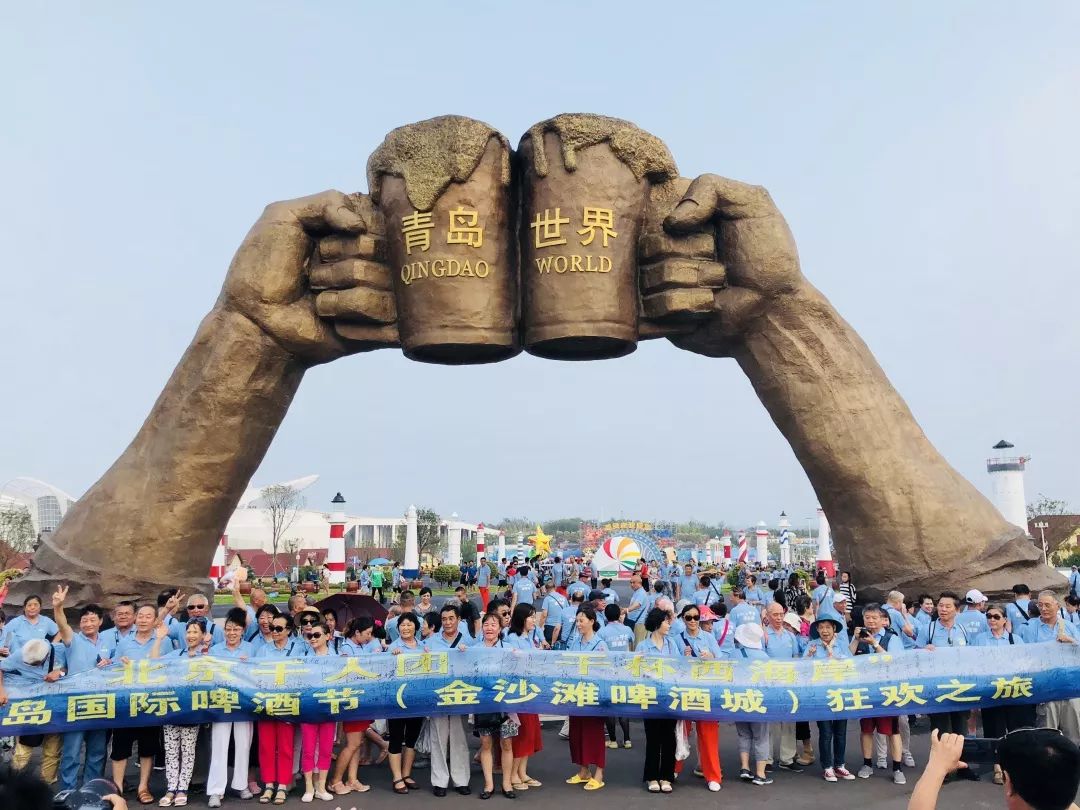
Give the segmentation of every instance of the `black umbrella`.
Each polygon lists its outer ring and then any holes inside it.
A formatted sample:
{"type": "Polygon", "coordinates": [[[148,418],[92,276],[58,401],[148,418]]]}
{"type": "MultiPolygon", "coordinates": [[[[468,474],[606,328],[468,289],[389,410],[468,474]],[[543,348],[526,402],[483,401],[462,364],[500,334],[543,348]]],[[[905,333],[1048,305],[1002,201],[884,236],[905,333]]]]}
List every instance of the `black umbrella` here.
{"type": "Polygon", "coordinates": [[[314,607],[321,613],[328,609],[334,610],[337,617],[338,630],[344,632],[347,623],[352,619],[362,615],[370,615],[375,621],[385,622],[387,615],[387,609],[371,596],[345,593],[332,595],[316,603],[314,607]]]}

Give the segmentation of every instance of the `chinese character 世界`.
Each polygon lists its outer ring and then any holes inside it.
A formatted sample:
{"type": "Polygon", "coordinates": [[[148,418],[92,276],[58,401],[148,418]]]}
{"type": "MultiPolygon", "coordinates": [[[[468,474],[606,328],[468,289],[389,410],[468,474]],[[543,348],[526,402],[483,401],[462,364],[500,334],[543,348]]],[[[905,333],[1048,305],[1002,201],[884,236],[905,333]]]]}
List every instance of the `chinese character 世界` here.
{"type": "Polygon", "coordinates": [[[591,674],[590,667],[606,668],[610,668],[611,664],[604,655],[596,653],[586,653],[564,652],[559,655],[558,663],[563,665],[568,664],[576,665],[578,674],[585,676],[591,674]]]}
{"type": "Polygon", "coordinates": [[[839,712],[846,709],[850,710],[871,709],[875,707],[869,701],[868,688],[839,688],[826,690],[830,711],[839,712]]]}
{"type": "Polygon", "coordinates": [[[995,689],[992,699],[1015,699],[1023,697],[1032,698],[1033,679],[1029,677],[1021,677],[1015,676],[1010,679],[1000,677],[991,682],[995,689]]]}
{"type": "Polygon", "coordinates": [[[954,702],[976,702],[980,699],[976,696],[964,696],[964,693],[969,691],[975,687],[976,683],[961,683],[957,678],[953,678],[949,682],[937,685],[939,689],[946,690],[946,693],[934,699],[939,703],[947,701],[954,702]]]}
{"type": "Polygon", "coordinates": [[[257,692],[252,696],[255,712],[271,716],[298,716],[300,711],[300,692],[275,692],[271,693],[257,692]]]}
{"type": "Polygon", "coordinates": [[[162,718],[171,713],[177,713],[181,711],[177,694],[172,689],[152,692],[132,692],[129,696],[129,713],[131,717],[147,715],[162,718]]]}
{"type": "Polygon", "coordinates": [[[852,679],[856,676],[855,661],[851,658],[814,660],[813,665],[812,683],[827,682],[831,683],[842,682],[852,679]]]}
{"type": "Polygon", "coordinates": [[[460,244],[476,248],[482,247],[483,242],[483,227],[478,225],[478,211],[471,209],[466,209],[459,205],[457,208],[449,212],[449,227],[447,233],[447,244],[460,244]]]}
{"type": "Polygon", "coordinates": [[[581,239],[581,246],[589,246],[594,240],[598,231],[602,234],[602,246],[608,248],[608,239],[617,237],[617,233],[613,227],[613,209],[585,206],[583,213],[583,227],[576,233],[587,238],[581,239]]]}
{"type": "Polygon", "coordinates": [[[318,702],[328,706],[330,714],[337,714],[343,711],[352,711],[359,707],[359,698],[364,694],[364,690],[351,687],[346,687],[338,689],[330,689],[313,693],[318,702]]]}
{"type": "Polygon", "coordinates": [[[2,720],[2,725],[43,725],[50,722],[52,715],[52,711],[46,708],[46,700],[16,700],[9,704],[8,715],[2,720]]]}
{"type": "Polygon", "coordinates": [[[924,705],[928,702],[921,697],[924,687],[923,685],[902,682],[897,685],[880,686],[879,691],[883,699],[882,707],[894,705],[898,707],[902,707],[912,703],[919,705],[924,705]]]}
{"type": "Polygon", "coordinates": [[[90,720],[107,719],[111,720],[116,718],[116,695],[111,693],[101,693],[72,696],[68,696],[67,713],[67,721],[72,722],[90,720]]]}
{"type": "Polygon", "coordinates": [[[650,705],[657,705],[657,691],[655,687],[644,684],[630,684],[626,685],[616,684],[610,687],[610,702],[614,704],[637,705],[643,710],[647,710],[650,705]]]}
{"type": "Polygon", "coordinates": [[[482,692],[482,688],[468,684],[460,679],[456,679],[449,684],[434,691],[438,698],[437,706],[451,706],[474,705],[479,705],[478,693],[482,692]]]}
{"type": "Polygon", "coordinates": [[[524,678],[513,681],[509,681],[501,678],[494,683],[493,687],[496,693],[495,702],[502,702],[508,704],[517,704],[530,701],[537,697],[541,691],[540,686],[529,682],[524,678]]]}
{"type": "Polygon", "coordinates": [[[555,681],[552,686],[553,697],[551,703],[555,705],[567,704],[571,703],[579,707],[599,705],[599,689],[595,683],[581,682],[568,683],[561,681],[555,681]]]}
{"type": "Polygon", "coordinates": [[[430,247],[430,232],[434,227],[432,213],[415,211],[412,214],[402,217],[402,233],[405,239],[407,253],[411,254],[413,248],[415,247],[422,251],[427,251],[430,247]]]}
{"type": "Polygon", "coordinates": [[[537,213],[535,219],[530,226],[534,231],[534,248],[541,248],[567,244],[567,239],[561,236],[561,226],[570,222],[569,218],[560,217],[561,208],[555,208],[553,216],[550,209],[545,209],[543,215],[537,213]]]}
{"type": "Polygon", "coordinates": [[[669,691],[669,695],[672,699],[669,708],[678,711],[698,711],[707,712],[711,711],[711,695],[708,689],[689,687],[674,687],[669,691]]]}
{"type": "Polygon", "coordinates": [[[232,679],[231,670],[233,661],[201,656],[188,660],[188,672],[184,680],[187,682],[194,681],[205,683],[215,683],[220,680],[228,681],[232,679]]]}
{"type": "Polygon", "coordinates": [[[796,682],[797,671],[794,663],[770,659],[766,661],[754,660],[751,664],[751,683],[782,684],[792,684],[796,682]]]}
{"type": "Polygon", "coordinates": [[[734,713],[767,713],[763,703],[764,692],[756,689],[732,690],[725,688],[722,693],[721,709],[734,713]]]}
{"type": "Polygon", "coordinates": [[[153,673],[165,669],[165,664],[155,663],[150,660],[142,659],[142,660],[124,662],[122,668],[106,681],[110,685],[122,685],[126,686],[139,685],[152,685],[163,684],[166,680],[164,675],[154,676],[153,673]]]}
{"type": "Polygon", "coordinates": [[[215,710],[227,714],[240,709],[240,702],[239,693],[235,690],[220,688],[208,690],[193,690],[191,694],[192,710],[215,710]]]}
{"type": "Polygon", "coordinates": [[[399,677],[403,676],[433,674],[447,674],[449,661],[448,654],[444,652],[431,653],[425,652],[423,653],[403,653],[395,656],[397,660],[396,673],[399,677]]]}
{"type": "Polygon", "coordinates": [[[695,681],[720,682],[732,683],[734,679],[734,667],[730,661],[708,660],[695,659],[691,665],[690,678],[695,681]]]}

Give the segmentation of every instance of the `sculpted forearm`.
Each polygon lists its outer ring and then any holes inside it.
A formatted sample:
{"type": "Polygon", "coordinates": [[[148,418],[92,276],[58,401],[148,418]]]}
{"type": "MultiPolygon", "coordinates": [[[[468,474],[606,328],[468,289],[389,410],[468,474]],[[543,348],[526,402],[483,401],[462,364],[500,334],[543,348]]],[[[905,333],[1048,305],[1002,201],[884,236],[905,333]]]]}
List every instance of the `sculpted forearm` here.
{"type": "MultiPolygon", "coordinates": [[[[205,576],[205,563],[248,480],[259,465],[302,379],[304,368],[246,317],[218,306],[203,320],[195,337],[134,440],[101,479],[69,511],[45,552],[69,558],[84,558],[87,566],[142,580],[173,582],[205,576]]],[[[38,556],[46,567],[50,560],[38,556]]]]}
{"type": "Polygon", "coordinates": [[[911,556],[940,582],[954,572],[970,580],[972,560],[993,552],[999,554],[998,568],[1035,556],[1033,548],[968,481],[958,474],[933,447],[863,341],[816,289],[805,283],[789,295],[782,296],[747,331],[745,340],[734,354],[773,419],[790,443],[807,474],[826,513],[836,518],[833,532],[838,545],[865,583],[887,589],[918,582],[910,577],[911,556]]]}

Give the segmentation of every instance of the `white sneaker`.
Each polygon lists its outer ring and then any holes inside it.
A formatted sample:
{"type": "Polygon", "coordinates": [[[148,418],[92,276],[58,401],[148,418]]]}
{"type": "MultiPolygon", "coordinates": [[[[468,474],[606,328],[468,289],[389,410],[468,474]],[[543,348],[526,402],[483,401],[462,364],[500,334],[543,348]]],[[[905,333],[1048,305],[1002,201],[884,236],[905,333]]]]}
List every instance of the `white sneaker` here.
{"type": "Polygon", "coordinates": [[[332,794],[326,791],[316,791],[314,795],[316,799],[317,798],[323,801],[333,801],[334,797],[332,794]]]}
{"type": "Polygon", "coordinates": [[[899,785],[905,785],[907,781],[903,771],[897,770],[893,770],[893,783],[899,785]]]}
{"type": "Polygon", "coordinates": [[[238,793],[238,797],[243,800],[249,800],[255,797],[254,795],[249,789],[245,788],[238,793]]]}
{"type": "Polygon", "coordinates": [[[841,779],[850,781],[856,779],[855,775],[850,772],[843,766],[836,766],[834,769],[835,774],[841,779]]]}
{"type": "Polygon", "coordinates": [[[857,773],[858,778],[865,779],[870,778],[873,774],[873,769],[871,766],[863,764],[857,773]]]}
{"type": "Polygon", "coordinates": [[[911,753],[909,752],[904,752],[903,757],[903,762],[904,766],[909,767],[916,767],[916,763],[911,753]]]}
{"type": "Polygon", "coordinates": [[[220,796],[212,795],[208,797],[208,807],[213,808],[220,808],[222,805],[222,797],[220,796]]]}
{"type": "Polygon", "coordinates": [[[825,781],[834,783],[838,781],[837,776],[833,768],[826,768],[823,772],[823,777],[825,781]]]}
{"type": "Polygon", "coordinates": [[[719,792],[722,786],[719,782],[713,781],[709,781],[707,784],[708,790],[712,792],[719,792]]]}
{"type": "Polygon", "coordinates": [[[310,792],[305,792],[301,797],[301,802],[308,803],[312,802],[314,797],[314,791],[310,792]]]}

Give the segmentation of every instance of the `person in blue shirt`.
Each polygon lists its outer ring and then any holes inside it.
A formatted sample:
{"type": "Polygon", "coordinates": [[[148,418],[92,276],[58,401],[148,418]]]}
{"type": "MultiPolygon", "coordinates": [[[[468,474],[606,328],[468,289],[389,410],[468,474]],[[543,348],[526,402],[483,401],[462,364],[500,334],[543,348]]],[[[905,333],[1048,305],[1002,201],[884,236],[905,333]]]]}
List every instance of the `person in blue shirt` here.
{"type": "MultiPolygon", "coordinates": [[[[628,653],[633,647],[633,631],[624,625],[622,619],[622,612],[618,605],[610,604],[605,607],[604,615],[606,622],[596,634],[603,642],[609,651],[621,653],[628,653]]],[[[623,736],[622,747],[628,749],[632,747],[629,718],[623,717],[606,719],[607,748],[619,748],[616,731],[616,722],[621,729],[623,736]]]]}
{"type": "MultiPolygon", "coordinates": [[[[785,624],[786,611],[783,605],[774,601],[766,609],[766,623],[764,627],[763,646],[768,656],[773,659],[790,660],[799,656],[799,642],[796,633],[785,624]]],[[[781,722],[775,725],[769,735],[779,734],[779,755],[777,759],[777,768],[797,773],[802,772],[802,767],[795,762],[796,752],[796,731],[794,722],[781,722]]]]}
{"type": "MultiPolygon", "coordinates": [[[[429,730],[431,734],[431,782],[436,796],[445,796],[447,789],[451,784],[463,795],[469,794],[468,784],[470,776],[470,758],[461,717],[451,715],[435,715],[429,719],[429,730]]],[[[460,617],[458,607],[452,603],[447,603],[440,610],[441,631],[426,640],[425,649],[429,652],[452,652],[462,655],[472,641],[471,637],[459,629],[460,617]]]]}
{"type": "MultiPolygon", "coordinates": [[[[515,792],[538,786],[531,783],[539,781],[532,778],[527,771],[529,758],[542,749],[541,728],[538,714],[518,712],[519,730],[513,746],[514,754],[512,769],[512,784],[515,792]]],[[[506,645],[524,652],[536,651],[540,646],[534,633],[536,626],[535,608],[532,604],[524,601],[518,603],[512,610],[509,628],[505,640],[506,645]]]]}
{"type": "MultiPolygon", "coordinates": [[[[835,782],[841,779],[848,781],[856,779],[855,775],[846,769],[845,761],[846,753],[847,719],[817,721],[819,740],[820,760],[824,770],[823,775],[825,781],[835,782]]],[[[811,624],[808,644],[802,657],[818,660],[837,660],[851,657],[850,650],[841,635],[844,631],[844,625],[841,619],[830,618],[820,618],[811,624]]]]}
{"type": "MultiPolygon", "coordinates": [[[[187,618],[206,618],[210,629],[212,644],[220,644],[224,642],[222,628],[212,621],[209,601],[206,596],[200,593],[190,594],[187,600],[187,618]]],[[[167,620],[170,631],[170,636],[174,642],[174,647],[182,644],[186,626],[186,620],[176,620],[170,616],[167,620]]]]}
{"type": "Polygon", "coordinates": [[[585,601],[585,593],[576,590],[571,596],[567,606],[562,609],[559,618],[558,626],[553,630],[551,643],[554,648],[557,644],[560,649],[564,649],[568,644],[576,638],[576,614],[585,601]]]}
{"type": "MultiPolygon", "coordinates": [[[[643,779],[647,784],[648,791],[652,793],[671,793],[674,779],[675,749],[675,720],[645,718],[643,722],[646,739],[646,754],[643,779]]],[[[672,618],[666,610],[657,607],[649,610],[641,626],[646,634],[637,644],[636,652],[649,656],[684,657],[684,653],[677,641],[670,636],[672,618]]]]}
{"type": "Polygon", "coordinates": [[[115,652],[121,640],[134,632],[134,624],[136,605],[133,601],[124,600],[118,603],[112,612],[112,618],[113,626],[100,632],[104,643],[115,652]]]}
{"type": "MultiPolygon", "coordinates": [[[[766,765],[772,761],[770,724],[766,723],[736,722],[740,767],[740,779],[761,786],[772,784],[772,780],[765,771],[766,765]],[[751,756],[754,761],[754,769],[751,773],[751,756]]],[[[735,629],[736,660],[768,660],[770,656],[764,648],[764,627],[756,622],[737,625],[735,629]]]]}
{"type": "Polygon", "coordinates": [[[814,604],[815,611],[819,612],[825,604],[832,605],[830,591],[832,590],[826,581],[826,577],[824,571],[819,570],[815,576],[815,587],[810,594],[814,604]]]}
{"type": "MultiPolygon", "coordinates": [[[[36,686],[44,682],[55,682],[65,675],[61,661],[64,649],[63,644],[55,644],[44,638],[32,638],[0,662],[0,706],[8,701],[5,684],[17,689],[36,686]]],[[[41,744],[42,752],[41,773],[46,782],[54,780],[61,755],[61,734],[45,734],[41,744]]],[[[23,743],[22,738],[17,738],[11,766],[17,771],[27,771],[35,749],[23,743]]]]}
{"type": "Polygon", "coordinates": [[[522,603],[533,605],[536,598],[536,587],[528,576],[529,570],[528,566],[522,566],[518,571],[518,577],[513,587],[511,608],[516,607],[517,604],[522,603]]]}
{"type": "MultiPolygon", "coordinates": [[[[79,615],[80,633],[76,634],[67,621],[64,603],[69,590],[67,586],[59,586],[52,598],[53,611],[58,628],[59,637],[67,651],[66,660],[67,677],[91,671],[112,658],[112,651],[100,637],[99,631],[105,613],[99,606],[91,604],[82,608],[79,615]]],[[[72,731],[63,735],[59,774],[59,790],[72,790],[79,786],[79,769],[84,766],[83,782],[104,776],[108,734],[106,730],[72,731]],[[82,754],[84,743],[86,748],[85,761],[82,754]]]]}
{"type": "Polygon", "coordinates": [[[271,603],[267,602],[258,608],[253,616],[249,611],[248,615],[250,624],[245,631],[245,640],[252,645],[253,653],[257,653],[260,648],[274,642],[272,627],[273,621],[281,615],[279,609],[271,603]],[[252,624],[255,629],[253,634],[251,630],[252,624]]]}
{"type": "Polygon", "coordinates": [[[918,607],[914,615],[914,620],[917,631],[921,629],[923,625],[927,624],[935,618],[935,614],[936,606],[935,601],[931,595],[923,593],[917,599],[917,603],[918,607]]]}
{"type": "Polygon", "coordinates": [[[1080,597],[1080,569],[1077,565],[1072,565],[1068,580],[1069,582],[1069,595],[1080,597]]]}
{"type": "Polygon", "coordinates": [[[1051,591],[1042,591],[1038,595],[1036,603],[1040,618],[1031,620],[1024,630],[1024,641],[1028,644],[1045,643],[1049,642],[1071,644],[1080,643],[1080,626],[1066,621],[1061,615],[1061,608],[1056,594],[1051,591]]]}
{"type": "Polygon", "coordinates": [[[569,604],[566,598],[555,590],[555,584],[553,580],[549,580],[545,585],[545,595],[541,609],[544,614],[544,636],[549,645],[554,645],[556,630],[560,627],[563,613],[569,604]]]}
{"type": "MultiPolygon", "coordinates": [[[[392,776],[392,787],[395,793],[407,795],[410,789],[415,790],[419,787],[411,776],[415,755],[415,747],[424,721],[424,717],[410,717],[388,719],[389,743],[389,759],[392,776]]],[[[423,653],[423,646],[420,640],[420,619],[411,612],[404,612],[397,618],[398,636],[386,649],[392,655],[423,653]]]]}
{"type": "Polygon", "coordinates": [[[747,584],[744,590],[746,600],[752,607],[763,608],[770,601],[768,591],[760,587],[758,575],[750,574],[747,578],[747,584]]]}
{"type": "MultiPolygon", "coordinates": [[[[900,717],[884,717],[860,718],[861,743],[864,762],[857,775],[863,779],[873,775],[874,733],[878,733],[887,739],[888,752],[893,762],[893,784],[906,784],[906,778],[903,772],[904,758],[904,743],[901,733],[900,717]]],[[[882,654],[901,655],[904,651],[903,643],[897,633],[891,628],[886,629],[885,624],[888,615],[878,603],[870,603],[863,608],[863,627],[855,627],[849,647],[852,655],[882,654]]]]}
{"type": "Polygon", "coordinates": [[[1026,584],[1020,583],[1012,586],[1013,600],[1004,607],[1013,633],[1023,633],[1024,629],[1031,619],[1030,608],[1031,608],[1030,589],[1026,584]]]}
{"type": "Polygon", "coordinates": [[[984,612],[989,599],[977,589],[972,589],[967,594],[965,599],[966,607],[957,620],[966,629],[970,645],[974,644],[978,636],[988,631],[988,627],[984,612]]]}
{"type": "Polygon", "coordinates": [[[694,573],[692,563],[686,563],[683,567],[681,572],[676,578],[676,596],[678,600],[693,600],[695,591],[697,590],[698,578],[694,573]]]}
{"type": "Polygon", "coordinates": [[[709,574],[702,574],[699,579],[700,588],[694,594],[694,601],[699,605],[711,605],[718,602],[723,602],[722,586],[709,574]]]}
{"type": "Polygon", "coordinates": [[[572,597],[576,591],[586,595],[592,590],[588,580],[589,580],[587,573],[580,573],[577,580],[567,587],[567,596],[572,597]]]}
{"type": "Polygon", "coordinates": [[[640,574],[635,573],[630,579],[631,593],[627,610],[627,624],[634,630],[635,638],[635,645],[639,643],[644,639],[646,632],[644,628],[643,620],[650,606],[649,596],[643,585],[643,581],[640,574]]]}
{"type": "MultiPolygon", "coordinates": [[[[211,755],[206,790],[210,807],[219,807],[228,783],[228,755],[230,739],[234,740],[234,748],[232,788],[244,799],[253,798],[247,780],[253,726],[251,721],[216,722],[211,725],[211,755]]],[[[247,660],[253,657],[252,644],[243,641],[247,618],[245,610],[233,607],[227,614],[222,642],[212,644],[207,655],[212,657],[240,660],[247,660]]]]}
{"type": "Polygon", "coordinates": [[[904,605],[904,593],[895,590],[888,593],[886,603],[882,606],[889,618],[890,628],[900,636],[904,650],[914,649],[917,635],[917,630],[914,620],[907,612],[904,605]]]}
{"type": "Polygon", "coordinates": [[[21,650],[27,641],[34,639],[45,639],[51,642],[59,631],[55,622],[46,616],[41,615],[42,601],[40,596],[32,595],[25,599],[23,607],[23,614],[12,619],[5,626],[0,656],[8,656],[17,650],[21,650]]]}
{"type": "Polygon", "coordinates": [[[490,600],[491,569],[485,557],[481,557],[477,567],[475,581],[481,597],[481,609],[486,610],[487,604],[490,600]]]}
{"type": "MultiPolygon", "coordinates": [[[[1022,728],[1030,728],[1036,726],[1036,704],[1015,704],[984,708],[980,712],[983,724],[983,736],[987,738],[1000,739],[1011,731],[1022,728]]],[[[1019,633],[1009,630],[1007,626],[1008,618],[1005,607],[999,604],[988,604],[985,614],[989,629],[975,640],[975,646],[1009,648],[1025,644],[1019,633]]],[[[995,764],[995,784],[1002,781],[1000,765],[995,764]]]]}
{"type": "MultiPolygon", "coordinates": [[[[565,781],[569,784],[583,785],[585,790],[594,791],[604,787],[604,768],[606,764],[605,739],[605,718],[570,714],[568,728],[572,764],[578,765],[578,772],[565,781]]],[[[568,647],[568,651],[591,653],[607,651],[607,646],[598,633],[600,627],[595,609],[586,604],[576,616],[576,632],[574,641],[568,647]]]]}
{"type": "Polygon", "coordinates": [[[343,654],[351,656],[374,654],[383,652],[383,646],[380,640],[374,636],[375,625],[374,620],[370,615],[362,614],[349,621],[346,629],[345,640],[342,646],[343,654]]]}
{"type": "Polygon", "coordinates": [[[702,629],[712,634],[716,641],[723,657],[733,657],[735,650],[735,643],[734,638],[735,624],[727,617],[727,604],[719,604],[716,612],[708,606],[700,607],[702,629]]]}
{"type": "Polygon", "coordinates": [[[610,578],[604,578],[600,580],[601,589],[605,595],[606,603],[609,605],[617,605],[619,602],[619,596],[617,592],[612,586],[612,582],[610,578]]]}
{"type": "Polygon", "coordinates": [[[1064,610],[1061,617],[1069,624],[1075,628],[1080,629],[1080,597],[1070,594],[1065,599],[1064,610]]]}
{"type": "Polygon", "coordinates": [[[731,596],[732,606],[728,613],[728,617],[736,628],[745,624],[761,624],[762,619],[761,611],[747,603],[744,598],[744,591],[737,587],[732,589],[731,596]]]}

